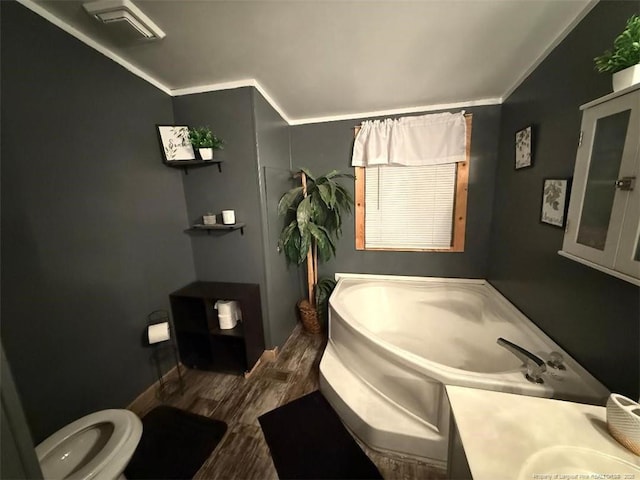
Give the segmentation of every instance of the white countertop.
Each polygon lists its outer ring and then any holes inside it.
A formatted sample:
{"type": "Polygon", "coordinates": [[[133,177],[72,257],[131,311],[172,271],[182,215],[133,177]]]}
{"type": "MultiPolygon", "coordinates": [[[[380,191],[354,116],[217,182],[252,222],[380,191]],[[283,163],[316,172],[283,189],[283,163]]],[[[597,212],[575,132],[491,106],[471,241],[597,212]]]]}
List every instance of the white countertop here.
{"type": "MultiPolygon", "coordinates": [[[[606,408],[563,401],[447,385],[446,390],[471,472],[474,480],[522,479],[522,468],[533,455],[547,448],[560,446],[588,448],[606,455],[611,455],[640,467],[640,458],[619,444],[606,430],[606,408]]],[[[640,480],[640,474],[621,474],[618,478],[622,480],[640,480]]],[[[528,474],[527,479],[546,478],[543,474],[539,476],[528,474]]],[[[600,478],[592,475],[574,478],[600,478]]],[[[554,478],[573,478],[560,475],[554,478]]]]}

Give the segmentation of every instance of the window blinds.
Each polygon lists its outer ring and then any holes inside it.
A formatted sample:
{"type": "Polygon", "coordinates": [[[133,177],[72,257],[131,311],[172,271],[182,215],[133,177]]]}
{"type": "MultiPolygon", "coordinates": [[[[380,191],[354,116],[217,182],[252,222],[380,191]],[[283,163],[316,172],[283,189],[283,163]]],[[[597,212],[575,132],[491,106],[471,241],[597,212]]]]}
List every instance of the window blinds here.
{"type": "Polygon", "coordinates": [[[456,163],[422,166],[381,166],[365,168],[366,180],[365,203],[365,248],[418,249],[449,249],[452,241],[453,215],[456,181],[456,163]]]}

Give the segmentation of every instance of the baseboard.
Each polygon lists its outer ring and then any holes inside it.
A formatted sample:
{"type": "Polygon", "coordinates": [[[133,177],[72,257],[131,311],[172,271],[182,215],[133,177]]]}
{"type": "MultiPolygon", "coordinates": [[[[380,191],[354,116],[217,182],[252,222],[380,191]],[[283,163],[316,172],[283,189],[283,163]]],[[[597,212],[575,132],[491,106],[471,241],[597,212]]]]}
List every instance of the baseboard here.
{"type": "MultiPolygon", "coordinates": [[[[130,410],[134,410],[133,406],[143,404],[151,404],[156,397],[155,391],[156,392],[160,385],[160,380],[157,380],[152,384],[144,391],[133,400],[126,408],[130,410]]],[[[162,376],[162,381],[165,382],[169,380],[173,376],[177,376],[177,370],[178,366],[176,365],[168,371],[162,376]]],[[[184,365],[180,364],[180,368],[185,369],[184,365]]]]}
{"type": "MultiPolygon", "coordinates": [[[[155,393],[160,384],[160,380],[158,380],[152,384],[143,392],[134,399],[126,408],[131,410],[133,405],[138,405],[140,401],[147,403],[151,398],[155,398],[155,393]]],[[[250,371],[244,373],[244,378],[249,378],[252,374],[262,362],[274,362],[277,358],[279,351],[279,347],[277,346],[270,350],[265,350],[261,356],[250,371]]],[[[175,366],[162,376],[162,381],[165,382],[171,377],[177,375],[177,366],[175,366]]],[[[180,364],[180,368],[185,369],[184,365],[180,364]]]]}
{"type": "Polygon", "coordinates": [[[249,378],[263,362],[273,362],[277,358],[278,348],[277,346],[270,350],[265,350],[261,356],[258,360],[254,365],[250,371],[244,373],[244,378],[249,378]]]}
{"type": "Polygon", "coordinates": [[[276,360],[279,352],[279,347],[277,346],[273,348],[274,349],[264,351],[261,357],[263,359],[266,361],[272,362],[276,360]]]}

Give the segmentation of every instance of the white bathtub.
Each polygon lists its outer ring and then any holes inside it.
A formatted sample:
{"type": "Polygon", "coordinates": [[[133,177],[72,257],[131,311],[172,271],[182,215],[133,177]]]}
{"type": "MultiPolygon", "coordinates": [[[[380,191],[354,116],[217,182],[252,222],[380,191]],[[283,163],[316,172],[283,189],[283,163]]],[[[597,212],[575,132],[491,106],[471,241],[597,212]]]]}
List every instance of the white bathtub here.
{"type": "Polygon", "coordinates": [[[337,274],[338,283],[329,301],[329,341],[320,364],[320,389],[347,425],[360,439],[373,448],[419,457],[440,465],[446,462],[450,416],[444,385],[457,385],[603,405],[610,392],[484,280],[337,274]],[[517,357],[496,343],[498,337],[502,337],[524,348],[546,361],[553,350],[563,354],[566,370],[547,369],[542,384],[531,383],[524,377],[525,367],[517,357]]]}

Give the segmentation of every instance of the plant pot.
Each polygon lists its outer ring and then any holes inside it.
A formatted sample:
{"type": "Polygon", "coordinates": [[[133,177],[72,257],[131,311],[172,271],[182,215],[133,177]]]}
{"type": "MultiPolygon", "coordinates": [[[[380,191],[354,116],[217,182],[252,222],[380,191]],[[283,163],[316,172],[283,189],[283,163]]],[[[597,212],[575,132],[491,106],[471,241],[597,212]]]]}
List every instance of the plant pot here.
{"type": "Polygon", "coordinates": [[[213,158],[213,148],[200,148],[198,150],[201,158],[203,159],[201,160],[212,160],[213,158]]]}
{"type": "Polygon", "coordinates": [[[317,310],[311,305],[307,299],[303,299],[298,302],[297,305],[302,323],[305,330],[306,331],[313,334],[317,334],[320,333],[322,329],[319,321],[318,314],[317,310]]]}
{"type": "Polygon", "coordinates": [[[618,72],[614,73],[612,77],[613,91],[616,92],[624,89],[636,84],[640,83],[640,63],[632,66],[618,72]]]}

